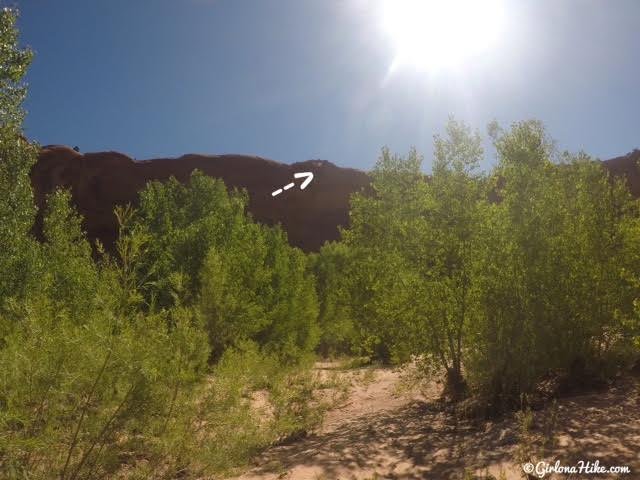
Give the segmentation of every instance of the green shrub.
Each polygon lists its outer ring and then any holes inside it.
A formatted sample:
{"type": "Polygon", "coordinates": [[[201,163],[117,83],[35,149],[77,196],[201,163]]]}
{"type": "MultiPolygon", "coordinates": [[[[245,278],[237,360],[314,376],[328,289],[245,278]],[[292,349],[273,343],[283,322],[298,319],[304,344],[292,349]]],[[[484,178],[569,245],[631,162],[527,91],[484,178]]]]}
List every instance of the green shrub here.
{"type": "Polygon", "coordinates": [[[606,374],[614,346],[624,339],[624,320],[632,313],[633,287],[622,273],[631,266],[622,227],[635,209],[629,193],[621,182],[610,178],[602,166],[584,155],[565,156],[565,164],[552,163],[552,144],[539,123],[524,122],[513,126],[510,132],[499,132],[494,135],[500,162],[494,175],[504,184],[497,190],[501,201],[490,209],[481,230],[484,246],[479,255],[481,267],[477,280],[483,311],[476,324],[474,347],[469,356],[468,366],[476,384],[491,395],[496,404],[513,403],[521,392],[529,392],[542,377],[550,373],[564,372],[579,383],[593,381],[606,374]]]}
{"type": "Polygon", "coordinates": [[[124,320],[100,311],[84,324],[72,319],[44,299],[27,307],[30,313],[6,340],[6,345],[0,352],[0,362],[4,367],[0,376],[0,431],[0,463],[3,476],[10,478],[90,478],[115,472],[126,459],[121,456],[131,450],[146,451],[146,442],[160,435],[164,424],[174,416],[178,407],[174,404],[176,392],[186,390],[203,376],[207,356],[206,339],[190,318],[174,317],[170,331],[166,315],[138,316],[124,320]]]}
{"type": "Polygon", "coordinates": [[[70,193],[59,189],[48,196],[40,225],[36,219],[29,174],[38,150],[21,137],[22,101],[26,92],[20,82],[32,54],[17,47],[16,12],[4,9],[0,17],[0,206],[0,475],[7,479],[170,478],[216,474],[246,462],[258,449],[315,425],[320,417],[312,398],[315,384],[309,369],[310,354],[318,339],[316,294],[305,254],[289,246],[283,230],[257,225],[245,212],[247,193],[228,192],[223,183],[195,172],[187,186],[174,180],[150,183],[142,194],[139,211],[128,206],[115,209],[120,226],[115,255],[107,254],[99,244],[95,256],[81,229],[81,219],[70,204],[70,193]],[[42,244],[31,234],[42,231],[42,244]]]}
{"type": "Polygon", "coordinates": [[[320,330],[320,338],[318,346],[318,352],[326,357],[333,354],[347,354],[356,353],[359,345],[357,334],[357,329],[348,294],[348,279],[352,277],[354,264],[352,251],[343,243],[339,242],[332,242],[324,245],[318,254],[312,256],[312,267],[316,280],[316,286],[319,305],[318,322],[320,330]]]}
{"type": "Polygon", "coordinates": [[[178,305],[196,305],[209,334],[213,361],[219,358],[225,349],[243,340],[255,340],[268,351],[277,351],[284,360],[295,362],[315,347],[318,338],[317,317],[317,302],[313,277],[308,273],[306,255],[288,244],[286,236],[279,227],[271,228],[259,225],[245,212],[247,193],[228,192],[222,181],[207,177],[195,170],[186,186],[172,178],[167,183],[151,182],[141,194],[141,204],[133,219],[130,232],[145,237],[146,252],[136,275],[144,280],[141,288],[147,305],[162,308],[178,305]]]}
{"type": "Polygon", "coordinates": [[[418,356],[426,366],[446,372],[448,391],[457,397],[471,389],[485,396],[491,409],[516,406],[521,393],[531,392],[541,379],[556,374],[579,386],[598,383],[624,366],[633,355],[639,325],[634,310],[640,266],[638,247],[638,206],[621,179],[612,179],[600,163],[583,154],[562,156],[559,160],[540,122],[521,122],[504,132],[493,124],[490,128],[498,155],[498,165],[490,175],[474,172],[482,154],[480,137],[453,120],[447,127],[447,139],[436,137],[433,172],[429,179],[421,172],[421,159],[413,149],[405,159],[384,150],[372,174],[372,191],[355,194],[351,200],[350,227],[342,232],[342,242],[325,246],[315,260],[323,352],[340,348],[369,355],[386,362],[402,363],[418,356]]]}
{"type": "Polygon", "coordinates": [[[18,32],[16,28],[17,14],[15,10],[5,8],[0,11],[0,43],[2,47],[0,54],[0,251],[0,308],[4,308],[7,300],[11,298],[20,300],[29,295],[38,285],[40,269],[37,244],[30,234],[34,223],[36,213],[29,174],[31,169],[37,158],[37,148],[29,143],[22,135],[21,126],[24,116],[22,103],[26,95],[26,88],[22,80],[32,59],[32,51],[18,47],[18,32]]]}
{"type": "Polygon", "coordinates": [[[288,246],[286,236],[278,229],[270,229],[254,224],[246,224],[243,229],[235,233],[235,238],[224,247],[212,247],[205,259],[201,275],[201,290],[198,305],[209,335],[215,358],[220,356],[225,349],[244,340],[254,340],[268,351],[277,352],[283,360],[295,362],[311,351],[317,342],[318,330],[316,325],[317,309],[313,278],[306,273],[306,260],[303,253],[288,246]]]}
{"type": "Polygon", "coordinates": [[[315,383],[307,366],[283,366],[276,355],[265,354],[254,342],[242,342],[236,347],[227,349],[212,370],[207,380],[191,392],[182,394],[178,399],[181,413],[169,422],[164,436],[157,441],[158,463],[139,463],[135,469],[143,476],[174,478],[179,475],[197,478],[212,473],[221,474],[243,465],[256,453],[267,446],[299,432],[303,432],[317,425],[321,410],[314,408],[312,394],[315,383]]]}
{"type": "Polygon", "coordinates": [[[69,317],[84,322],[96,307],[95,294],[98,282],[98,270],[93,260],[91,248],[81,229],[81,219],[71,206],[71,194],[67,191],[58,190],[48,196],[43,225],[43,234],[45,242],[42,246],[43,264],[45,269],[41,281],[41,289],[45,290],[58,309],[67,309],[69,317]]]}
{"type": "Polygon", "coordinates": [[[194,171],[188,184],[183,185],[173,177],[166,182],[152,181],[140,194],[140,206],[131,225],[132,230],[143,232],[148,236],[147,251],[140,264],[142,276],[149,280],[143,288],[148,302],[164,308],[175,305],[177,300],[184,303],[192,302],[199,287],[200,273],[206,256],[212,247],[225,248],[231,243],[234,236],[251,221],[244,213],[247,202],[246,193],[228,192],[223,182],[206,176],[200,172],[194,171]]]}

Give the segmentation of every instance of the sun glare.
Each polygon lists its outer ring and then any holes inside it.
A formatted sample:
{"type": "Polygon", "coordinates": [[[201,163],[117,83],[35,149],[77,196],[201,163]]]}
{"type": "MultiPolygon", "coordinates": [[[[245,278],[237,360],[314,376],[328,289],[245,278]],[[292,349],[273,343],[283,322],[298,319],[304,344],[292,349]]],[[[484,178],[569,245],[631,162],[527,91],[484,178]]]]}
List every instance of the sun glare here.
{"type": "Polygon", "coordinates": [[[459,65],[463,62],[487,51],[494,45],[502,29],[504,13],[501,0],[382,0],[382,20],[384,29],[395,46],[395,58],[391,69],[406,66],[432,71],[459,65]]]}

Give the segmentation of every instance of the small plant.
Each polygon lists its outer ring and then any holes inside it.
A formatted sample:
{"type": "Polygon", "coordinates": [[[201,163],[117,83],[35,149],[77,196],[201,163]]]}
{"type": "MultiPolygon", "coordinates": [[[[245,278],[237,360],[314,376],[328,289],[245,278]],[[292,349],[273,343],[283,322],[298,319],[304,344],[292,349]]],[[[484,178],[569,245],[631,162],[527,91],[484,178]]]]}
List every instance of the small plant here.
{"type": "MultiPolygon", "coordinates": [[[[529,463],[534,464],[548,457],[556,444],[556,440],[555,431],[557,426],[558,408],[557,402],[554,400],[550,407],[541,412],[542,418],[537,418],[541,426],[540,433],[536,434],[533,432],[535,418],[533,413],[529,407],[516,413],[516,418],[520,428],[519,441],[515,455],[515,464],[522,465],[529,463]]],[[[523,478],[534,478],[529,474],[522,472],[523,478]]]]}
{"type": "Polygon", "coordinates": [[[550,407],[544,411],[544,416],[542,424],[542,435],[539,456],[543,458],[548,456],[551,451],[555,448],[557,443],[556,434],[559,408],[556,399],[554,399],[550,407]]]}
{"type": "MultiPolygon", "coordinates": [[[[534,417],[531,410],[528,406],[526,410],[521,410],[516,413],[516,419],[519,426],[519,442],[515,454],[515,463],[521,465],[528,463],[536,464],[535,457],[534,437],[532,433],[532,429],[534,421],[534,417]]],[[[528,474],[524,473],[523,474],[525,478],[529,478],[528,474]]]]}
{"type": "Polygon", "coordinates": [[[377,377],[376,371],[372,368],[367,368],[363,370],[362,370],[358,380],[360,384],[366,387],[367,386],[371,384],[376,380],[376,375],[377,377]]]}

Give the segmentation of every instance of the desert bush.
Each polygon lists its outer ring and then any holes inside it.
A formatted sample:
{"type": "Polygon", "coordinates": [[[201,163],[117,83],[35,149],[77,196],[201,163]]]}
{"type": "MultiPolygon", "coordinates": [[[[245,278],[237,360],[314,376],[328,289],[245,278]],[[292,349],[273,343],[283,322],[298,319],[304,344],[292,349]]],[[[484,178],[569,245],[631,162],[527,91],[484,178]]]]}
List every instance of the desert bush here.
{"type": "Polygon", "coordinates": [[[196,171],[186,186],[173,178],[166,182],[150,182],[141,195],[140,207],[133,218],[131,231],[145,238],[146,252],[139,264],[138,278],[144,278],[142,289],[146,306],[157,308],[169,308],[176,305],[195,305],[208,331],[212,349],[212,361],[217,360],[227,348],[243,340],[253,340],[269,351],[278,351],[285,360],[294,361],[313,349],[317,342],[318,332],[316,325],[317,303],[313,277],[308,273],[306,255],[289,245],[286,236],[279,227],[266,227],[255,223],[245,211],[248,197],[245,192],[228,191],[222,181],[210,178],[196,171]]]}
{"type": "Polygon", "coordinates": [[[199,478],[203,475],[229,473],[236,467],[244,465],[259,449],[315,427],[322,411],[314,407],[313,392],[316,385],[307,365],[284,366],[276,355],[264,353],[254,342],[246,341],[226,350],[216,365],[212,367],[206,382],[200,383],[193,391],[181,393],[175,404],[180,405],[181,413],[168,422],[163,436],[156,439],[155,448],[156,461],[140,462],[134,466],[136,473],[144,478],[173,478],[180,476],[199,478]]]}
{"type": "Polygon", "coordinates": [[[255,409],[262,418],[262,422],[256,422],[263,427],[262,434],[269,442],[277,442],[293,434],[311,429],[317,425],[320,419],[321,409],[317,408],[313,395],[317,382],[309,368],[313,358],[308,358],[296,365],[283,365],[281,358],[276,353],[266,353],[255,342],[245,341],[225,352],[219,363],[214,368],[214,378],[233,379],[241,385],[245,398],[251,398],[251,392],[261,392],[266,394],[262,411],[255,409]]]}
{"type": "Polygon", "coordinates": [[[318,337],[316,322],[317,310],[313,279],[305,272],[305,258],[301,253],[289,247],[280,231],[266,229],[254,224],[250,240],[236,243],[233,248],[221,249],[213,247],[206,256],[201,275],[201,289],[198,307],[208,331],[215,358],[220,356],[226,348],[245,340],[256,340],[268,351],[279,352],[283,359],[294,361],[313,349],[318,337]]]}
{"type": "Polygon", "coordinates": [[[356,319],[357,311],[352,311],[353,304],[350,300],[349,291],[349,280],[354,278],[354,269],[355,265],[353,251],[344,242],[328,242],[321,248],[320,252],[311,257],[311,267],[316,278],[316,286],[319,305],[318,322],[321,334],[317,349],[319,353],[325,357],[332,355],[353,354],[357,352],[359,348],[358,332],[356,319]]]}
{"type": "MultiPolygon", "coordinates": [[[[295,342],[309,337],[289,324],[287,335],[273,335],[273,344],[267,341],[262,346],[274,353],[263,353],[255,343],[248,347],[239,340],[249,337],[250,327],[243,324],[235,341],[243,348],[229,350],[214,367],[209,367],[209,339],[199,310],[176,299],[175,306],[158,309],[144,297],[149,284],[148,257],[152,235],[135,221],[135,210],[120,207],[116,212],[122,226],[114,257],[105,253],[99,266],[94,263],[89,246],[80,229],[80,219],[69,204],[69,193],[60,191],[50,195],[43,223],[45,242],[38,251],[43,275],[41,284],[11,317],[0,318],[3,341],[0,354],[0,471],[5,478],[95,478],[107,476],[170,478],[180,475],[219,472],[244,463],[256,450],[292,433],[304,430],[317,420],[309,401],[313,386],[306,364],[300,365],[301,355],[296,355],[296,366],[285,366],[283,350],[294,346],[307,353],[312,346],[295,342]],[[269,420],[263,423],[250,399],[253,392],[263,389],[268,392],[269,420]]],[[[235,232],[235,249],[224,250],[225,263],[216,265],[233,276],[245,272],[241,283],[214,290],[227,300],[251,294],[260,305],[260,314],[278,321],[268,300],[291,307],[292,323],[305,313],[305,291],[315,293],[305,272],[304,256],[286,245],[286,236],[246,221],[243,229],[235,232]],[[261,297],[255,292],[260,288],[273,288],[272,295],[261,297]],[[261,263],[266,273],[262,278],[253,268],[261,263]],[[262,244],[262,257],[254,257],[262,244]]],[[[270,331],[258,331],[268,340],[270,331]]],[[[313,308],[313,295],[308,299],[313,308]]]]}
{"type": "Polygon", "coordinates": [[[0,43],[2,47],[0,54],[0,193],[0,262],[0,308],[5,307],[5,303],[9,298],[22,299],[33,289],[37,288],[39,275],[39,259],[36,242],[30,234],[36,214],[29,174],[37,155],[37,148],[29,143],[22,135],[21,127],[24,116],[22,106],[27,90],[22,80],[31,61],[32,54],[30,50],[20,48],[18,44],[18,32],[16,28],[17,13],[14,9],[0,9],[0,43]]]}
{"type": "MultiPolygon", "coordinates": [[[[0,473],[7,478],[100,478],[105,476],[135,478],[174,478],[178,476],[219,473],[246,462],[259,448],[310,428],[318,422],[320,410],[313,408],[312,395],[315,385],[306,360],[287,361],[280,349],[239,340],[247,337],[244,333],[222,354],[216,365],[209,366],[209,338],[196,308],[180,305],[151,312],[141,293],[146,273],[137,268],[148,250],[148,234],[132,225],[132,209],[117,210],[122,223],[116,258],[106,257],[98,270],[91,260],[86,244],[78,238],[78,219],[68,204],[68,195],[60,193],[54,195],[46,222],[52,269],[66,256],[70,261],[53,280],[26,304],[19,322],[1,318],[6,343],[0,350],[0,363],[5,367],[0,375],[0,473]],[[69,293],[89,294],[67,279],[98,278],[91,309],[81,315],[73,307],[78,299],[69,293]],[[252,401],[255,392],[265,392],[266,400],[261,409],[252,401]]],[[[275,256],[281,267],[275,273],[281,281],[303,282],[304,264],[275,256]]],[[[239,286],[222,291],[225,296],[242,294],[239,286]]]]}
{"type": "Polygon", "coordinates": [[[637,296],[638,250],[638,207],[622,180],[610,177],[601,164],[584,154],[558,154],[540,122],[521,122],[504,131],[493,124],[490,129],[498,155],[498,164],[489,175],[475,172],[482,153],[480,137],[461,124],[450,121],[446,138],[436,137],[433,173],[428,179],[421,171],[421,157],[413,150],[405,159],[384,151],[372,173],[372,192],[357,193],[352,197],[349,229],[343,230],[341,243],[325,246],[315,261],[323,332],[349,332],[349,351],[368,353],[384,361],[402,363],[417,355],[427,367],[445,370],[450,393],[458,396],[470,388],[485,397],[491,410],[516,406],[521,393],[531,392],[543,377],[556,374],[579,386],[601,382],[626,363],[633,353],[638,324],[633,304],[637,296]]]}
{"type": "Polygon", "coordinates": [[[189,318],[174,318],[171,331],[164,315],[142,315],[124,319],[101,312],[82,323],[59,310],[49,301],[43,299],[28,307],[29,313],[6,339],[6,345],[0,352],[0,361],[4,367],[0,380],[0,429],[4,433],[0,438],[1,471],[8,478],[90,478],[116,471],[125,460],[121,456],[132,448],[127,442],[143,442],[157,434],[172,415],[174,391],[187,388],[202,376],[207,355],[206,339],[189,318]]]}
{"type": "Polygon", "coordinates": [[[40,289],[44,290],[58,310],[66,309],[70,318],[84,322],[92,315],[92,311],[96,308],[95,297],[98,281],[98,269],[92,257],[92,250],[81,228],[81,218],[71,206],[71,196],[68,191],[58,190],[48,196],[43,223],[43,232],[44,242],[41,247],[42,262],[44,269],[41,279],[40,289]]]}
{"type": "Polygon", "coordinates": [[[121,226],[114,253],[106,253],[99,243],[93,252],[81,228],[81,219],[72,206],[70,193],[59,189],[49,195],[37,226],[29,175],[37,150],[21,136],[23,87],[20,82],[30,60],[30,51],[18,49],[14,10],[0,11],[0,225],[0,429],[0,477],[9,479],[148,478],[170,478],[216,474],[245,462],[257,449],[312,427],[319,419],[311,396],[316,385],[309,371],[310,353],[317,340],[317,304],[313,278],[304,253],[289,246],[283,230],[257,225],[245,212],[247,193],[228,192],[224,184],[196,172],[186,186],[172,179],[165,183],[152,182],[141,195],[140,209],[119,206],[115,212],[121,226]],[[254,396],[265,394],[264,408],[258,408],[254,396]],[[42,231],[41,243],[31,233],[42,231]]]}
{"type": "Polygon", "coordinates": [[[208,177],[197,171],[192,174],[188,185],[183,185],[173,177],[166,182],[150,181],[140,195],[140,203],[130,229],[143,232],[148,238],[146,255],[140,262],[141,274],[149,278],[143,290],[148,303],[163,307],[169,307],[181,302],[186,303],[193,302],[195,293],[199,288],[200,272],[207,254],[213,246],[225,248],[231,240],[250,221],[244,212],[247,201],[246,193],[234,192],[229,193],[222,181],[208,177]]]}
{"type": "Polygon", "coordinates": [[[628,261],[625,255],[625,240],[621,227],[635,208],[628,191],[620,181],[611,179],[600,164],[583,155],[566,156],[563,164],[553,163],[553,145],[538,122],[524,122],[513,126],[510,132],[499,132],[494,135],[500,162],[493,177],[503,183],[497,190],[500,201],[491,206],[481,230],[485,246],[480,253],[481,275],[477,276],[483,311],[477,323],[474,349],[470,352],[468,365],[477,384],[492,394],[496,403],[513,402],[521,392],[529,392],[541,377],[550,372],[564,371],[571,377],[602,377],[614,346],[623,338],[623,319],[630,315],[633,296],[631,286],[622,274],[628,261]]]}
{"type": "Polygon", "coordinates": [[[306,274],[304,257],[302,253],[289,247],[285,236],[278,230],[267,229],[252,223],[242,230],[246,238],[239,238],[226,248],[212,247],[205,259],[201,274],[201,288],[198,307],[207,329],[215,358],[219,357],[225,349],[245,340],[255,340],[267,351],[278,352],[284,360],[295,361],[313,349],[317,340],[316,318],[317,314],[313,279],[306,274]]]}
{"type": "Polygon", "coordinates": [[[477,258],[477,226],[486,198],[486,181],[474,172],[482,154],[479,137],[463,125],[452,120],[447,127],[447,138],[436,138],[436,159],[432,176],[428,180],[421,170],[422,158],[413,149],[405,159],[391,154],[385,149],[372,173],[374,194],[359,193],[352,197],[350,228],[343,232],[343,240],[359,258],[353,272],[356,279],[350,292],[356,316],[362,315],[360,325],[365,325],[377,344],[377,354],[382,360],[407,361],[416,353],[445,368],[453,385],[462,386],[462,360],[465,331],[478,310],[477,294],[472,281],[477,258]]]}
{"type": "MultiPolygon", "coordinates": [[[[133,290],[135,286],[118,282],[128,278],[127,263],[105,262],[100,271],[92,261],[90,249],[80,230],[80,220],[70,206],[68,193],[58,192],[50,196],[44,222],[45,243],[42,247],[43,269],[46,274],[44,284],[24,302],[19,320],[3,317],[4,345],[0,350],[0,364],[4,366],[0,380],[0,470],[5,478],[93,478],[114,474],[138,455],[152,454],[154,441],[162,439],[166,423],[180,412],[174,402],[179,391],[192,390],[204,378],[208,348],[206,336],[192,313],[184,309],[148,314],[128,308],[120,308],[119,291],[133,290]]],[[[135,256],[135,248],[119,240],[120,257],[135,256]]]]}

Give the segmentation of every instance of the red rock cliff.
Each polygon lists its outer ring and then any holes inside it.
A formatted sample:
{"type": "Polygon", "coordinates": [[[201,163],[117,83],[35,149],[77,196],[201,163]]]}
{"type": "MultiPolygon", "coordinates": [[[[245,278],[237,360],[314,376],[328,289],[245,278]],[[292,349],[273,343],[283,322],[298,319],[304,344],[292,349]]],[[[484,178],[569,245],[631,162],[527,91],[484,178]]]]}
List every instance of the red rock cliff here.
{"type": "MultiPolygon", "coordinates": [[[[74,201],[84,220],[84,226],[91,239],[99,238],[107,245],[112,243],[116,235],[116,222],[113,210],[115,206],[129,203],[136,204],[138,192],[151,180],[164,180],[172,176],[184,182],[195,168],[213,177],[223,179],[228,186],[246,188],[250,196],[249,210],[256,220],[270,225],[281,223],[288,234],[291,243],[307,251],[316,251],[325,241],[339,238],[338,225],[348,225],[349,195],[369,185],[369,177],[362,171],[338,167],[327,161],[306,161],[289,165],[257,157],[238,155],[186,155],[178,158],[135,161],[122,153],[110,152],[81,154],[65,146],[50,146],[42,149],[39,160],[32,170],[32,181],[38,207],[43,205],[45,195],[59,185],[71,189],[74,201]],[[314,181],[302,192],[297,186],[275,197],[270,192],[293,181],[293,173],[309,170],[314,173],[314,181]]],[[[635,150],[628,155],[605,161],[604,165],[614,174],[625,177],[634,195],[640,196],[640,150],[635,150]]]]}
{"type": "Polygon", "coordinates": [[[116,235],[116,222],[113,210],[115,206],[129,203],[136,204],[138,192],[151,180],[164,180],[174,175],[179,181],[186,181],[195,168],[213,177],[223,179],[229,187],[246,188],[249,194],[249,210],[256,220],[270,225],[281,223],[288,234],[291,243],[307,251],[315,251],[327,240],[338,239],[338,225],[348,225],[349,195],[370,184],[368,176],[362,171],[338,167],[329,162],[312,160],[289,165],[257,157],[238,155],[185,155],[179,158],[136,161],[121,153],[109,152],[81,154],[65,146],[49,146],[42,149],[39,160],[32,170],[32,182],[38,206],[43,206],[45,195],[59,185],[70,189],[79,212],[84,218],[84,226],[90,239],[98,238],[108,245],[112,243],[116,235]],[[294,172],[313,171],[314,179],[303,192],[298,187],[302,179],[295,181],[297,186],[273,198],[271,192],[293,181],[294,172]]]}

